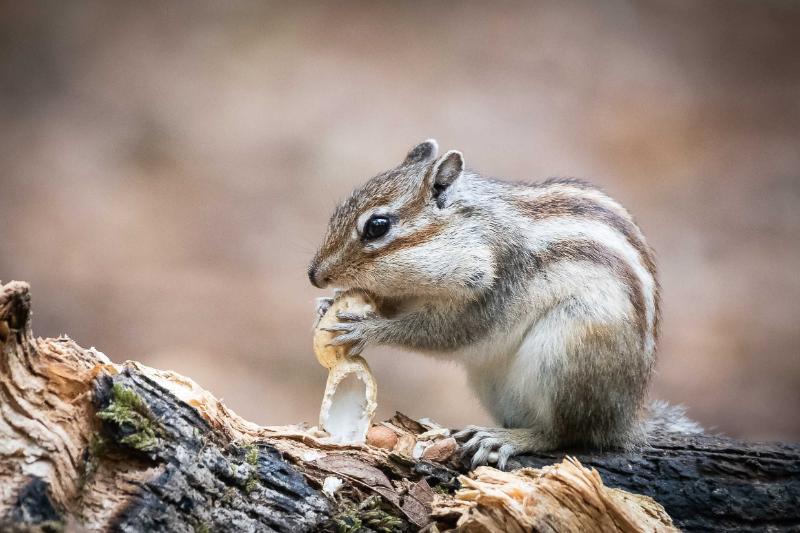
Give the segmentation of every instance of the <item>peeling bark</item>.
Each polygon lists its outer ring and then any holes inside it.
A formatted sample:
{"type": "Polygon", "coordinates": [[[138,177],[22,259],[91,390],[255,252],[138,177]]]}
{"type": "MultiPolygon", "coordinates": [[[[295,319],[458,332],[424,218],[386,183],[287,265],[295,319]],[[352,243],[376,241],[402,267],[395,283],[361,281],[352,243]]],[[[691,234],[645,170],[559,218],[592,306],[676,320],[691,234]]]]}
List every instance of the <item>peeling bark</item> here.
{"type": "MultiPolygon", "coordinates": [[[[441,463],[408,457],[408,445],[403,453],[365,445],[339,446],[300,426],[260,427],[241,418],[189,378],[131,361],[116,365],[100,351],[83,349],[68,338],[44,339],[32,337],[28,285],[13,281],[0,290],[0,530],[59,530],[72,525],[94,531],[281,531],[415,530],[430,525],[432,501],[447,508],[466,468],[445,454],[441,463]],[[323,493],[342,481],[334,496],[323,493]]],[[[689,530],[748,529],[800,529],[800,446],[785,444],[748,444],[714,436],[680,437],[662,434],[637,453],[573,453],[584,465],[596,468],[606,485],[649,496],[663,505],[678,527],[689,530]]],[[[417,422],[398,415],[389,425],[400,433],[399,442],[425,430],[417,422]]],[[[563,453],[519,457],[512,465],[538,467],[561,461],[563,453]]],[[[457,517],[439,513],[437,528],[453,527],[457,517]]]]}

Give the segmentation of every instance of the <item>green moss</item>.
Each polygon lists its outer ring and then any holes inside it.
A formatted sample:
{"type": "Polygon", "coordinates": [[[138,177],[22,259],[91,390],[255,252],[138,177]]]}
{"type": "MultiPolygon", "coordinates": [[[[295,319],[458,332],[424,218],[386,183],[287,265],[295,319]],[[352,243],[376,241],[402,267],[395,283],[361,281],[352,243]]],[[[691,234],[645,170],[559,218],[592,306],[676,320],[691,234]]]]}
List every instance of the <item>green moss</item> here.
{"type": "Polygon", "coordinates": [[[127,435],[119,439],[119,443],[144,452],[150,452],[157,448],[159,444],[158,436],[161,432],[160,428],[146,404],[134,390],[117,383],[112,386],[112,399],[108,406],[95,415],[101,419],[115,424],[126,431],[127,435]]]}
{"type": "Polygon", "coordinates": [[[194,532],[197,533],[210,533],[211,529],[209,525],[205,522],[201,522],[193,526],[194,532]]]}
{"type": "Polygon", "coordinates": [[[431,487],[433,491],[434,492],[445,496],[454,494],[455,493],[455,489],[450,489],[446,486],[444,484],[441,484],[431,487]]]}
{"type": "Polygon", "coordinates": [[[248,494],[256,491],[259,487],[258,479],[255,475],[251,475],[247,480],[245,484],[245,490],[248,494]]]}
{"type": "Polygon", "coordinates": [[[109,444],[105,437],[98,433],[94,433],[91,437],[89,444],[89,450],[90,454],[94,457],[100,457],[106,454],[109,444]]]}
{"type": "Polygon", "coordinates": [[[244,457],[245,463],[249,465],[250,469],[250,474],[245,482],[244,489],[247,494],[249,494],[255,491],[259,488],[259,483],[257,469],[259,451],[256,445],[252,444],[241,446],[240,450],[244,452],[244,457]]]}
{"type": "Polygon", "coordinates": [[[336,527],[336,531],[339,533],[356,533],[362,530],[363,525],[360,519],[358,518],[357,513],[348,513],[344,512],[337,516],[334,520],[336,527]]]}
{"type": "Polygon", "coordinates": [[[405,530],[405,521],[385,509],[379,497],[373,496],[356,505],[345,505],[343,509],[333,520],[338,533],[356,533],[364,528],[368,528],[381,533],[391,533],[405,530]]]}
{"type": "Polygon", "coordinates": [[[245,458],[246,462],[252,466],[256,466],[258,459],[258,449],[255,445],[251,444],[243,447],[245,451],[245,458]]]}

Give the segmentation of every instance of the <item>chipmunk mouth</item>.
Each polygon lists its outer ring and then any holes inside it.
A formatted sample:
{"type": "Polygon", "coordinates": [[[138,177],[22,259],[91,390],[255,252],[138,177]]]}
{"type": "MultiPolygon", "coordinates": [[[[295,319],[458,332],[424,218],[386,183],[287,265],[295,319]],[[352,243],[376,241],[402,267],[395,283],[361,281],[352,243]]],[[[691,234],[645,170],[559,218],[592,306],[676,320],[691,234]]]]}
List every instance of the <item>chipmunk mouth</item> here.
{"type": "Polygon", "coordinates": [[[336,292],[358,291],[363,293],[370,297],[377,299],[382,297],[379,290],[375,290],[374,285],[360,282],[356,279],[342,277],[338,277],[331,280],[328,286],[336,292]]]}

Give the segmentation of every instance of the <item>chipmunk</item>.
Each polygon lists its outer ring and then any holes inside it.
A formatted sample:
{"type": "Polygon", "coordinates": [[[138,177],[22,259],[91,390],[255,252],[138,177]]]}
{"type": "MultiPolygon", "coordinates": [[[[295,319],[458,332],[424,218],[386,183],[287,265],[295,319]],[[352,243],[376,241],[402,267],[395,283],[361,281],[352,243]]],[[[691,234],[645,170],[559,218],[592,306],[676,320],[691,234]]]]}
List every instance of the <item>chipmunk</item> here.
{"type": "Polygon", "coordinates": [[[503,428],[494,429],[471,426],[456,435],[475,468],[493,458],[502,470],[513,455],[563,448],[629,448],[658,425],[677,431],[696,432],[700,427],[682,416],[682,410],[655,403],[655,418],[644,420],[646,390],[653,371],[659,327],[659,287],[654,256],[637,224],[622,206],[595,187],[575,179],[551,179],[535,184],[510,183],[487,178],[465,168],[463,153],[452,150],[437,158],[438,143],[428,139],[410,150],[400,165],[372,178],[334,209],[323,243],[310,264],[308,275],[313,286],[365,290],[375,298],[381,313],[363,317],[339,313],[333,344],[352,344],[351,353],[359,353],[369,344],[388,344],[463,363],[470,383],[484,406],[503,428]]]}

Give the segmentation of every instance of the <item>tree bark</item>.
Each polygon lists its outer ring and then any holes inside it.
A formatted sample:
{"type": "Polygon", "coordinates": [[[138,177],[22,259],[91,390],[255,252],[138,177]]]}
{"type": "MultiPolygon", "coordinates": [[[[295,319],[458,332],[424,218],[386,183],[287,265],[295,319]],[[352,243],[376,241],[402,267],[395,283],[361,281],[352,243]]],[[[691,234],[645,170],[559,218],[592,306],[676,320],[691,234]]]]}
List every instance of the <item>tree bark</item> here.
{"type": "MultiPolygon", "coordinates": [[[[725,530],[748,531],[800,531],[800,444],[742,442],[721,436],[703,435],[659,435],[653,436],[646,447],[630,453],[572,453],[584,466],[596,468],[607,485],[651,497],[662,505],[679,528],[689,531],[716,531],[725,530]]],[[[564,454],[552,453],[518,457],[511,467],[527,466],[537,467],[559,461],[564,454]]]]}
{"type": "MultiPolygon", "coordinates": [[[[0,289],[0,530],[205,531],[386,531],[431,528],[431,502],[435,497],[446,506],[467,467],[453,458],[432,462],[370,446],[341,446],[328,443],[320,435],[301,427],[261,427],[244,420],[188,378],[130,361],[117,365],[96,349],[84,350],[68,338],[39,339],[32,337],[29,289],[24,282],[11,282],[0,289]]],[[[688,530],[797,530],[800,526],[800,445],[745,443],[717,436],[656,435],[646,447],[631,453],[573,453],[583,465],[596,468],[606,485],[650,496],[663,505],[678,527],[688,530]]],[[[518,457],[511,466],[539,467],[563,460],[564,452],[518,457]]],[[[389,426],[414,433],[416,422],[398,415],[389,426]]],[[[442,511],[435,518],[439,528],[454,527],[442,511]]],[[[609,530],[638,530],[621,526],[618,515],[609,530]]]]}

